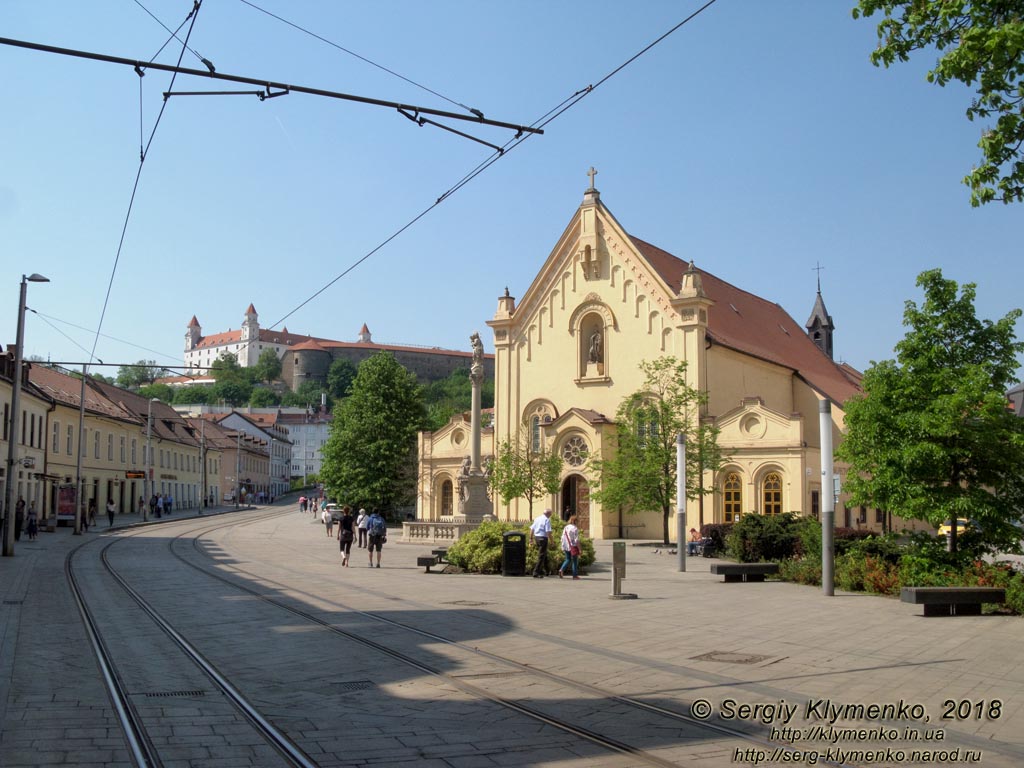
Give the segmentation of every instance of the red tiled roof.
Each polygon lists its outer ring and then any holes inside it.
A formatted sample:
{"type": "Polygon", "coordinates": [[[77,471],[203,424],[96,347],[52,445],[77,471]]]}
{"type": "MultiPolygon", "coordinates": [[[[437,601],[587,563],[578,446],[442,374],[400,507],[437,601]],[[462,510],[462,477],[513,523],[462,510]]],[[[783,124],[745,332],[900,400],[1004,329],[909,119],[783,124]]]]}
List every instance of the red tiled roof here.
{"type": "MultiPolygon", "coordinates": [[[[76,408],[80,408],[82,387],[80,379],[51,368],[32,365],[29,371],[29,381],[40,390],[62,404],[76,408]]],[[[131,413],[121,407],[116,403],[88,385],[85,390],[85,406],[87,411],[124,421],[136,422],[131,413]]]]}
{"type": "Polygon", "coordinates": [[[197,319],[196,315],[193,315],[191,320],[188,325],[188,327],[199,327],[199,323],[197,319]]]}
{"type": "Polygon", "coordinates": [[[246,314],[258,314],[255,309],[253,303],[252,304],[251,302],[246,311],[246,314]]]}
{"type": "MultiPolygon", "coordinates": [[[[802,328],[778,305],[736,287],[700,269],[705,294],[716,303],[709,309],[708,337],[715,343],[791,369],[818,391],[840,405],[860,391],[855,376],[850,376],[814,344],[802,328]]],[[[663,250],[638,238],[630,236],[637,248],[671,288],[678,289],[688,264],[663,250]]]]}

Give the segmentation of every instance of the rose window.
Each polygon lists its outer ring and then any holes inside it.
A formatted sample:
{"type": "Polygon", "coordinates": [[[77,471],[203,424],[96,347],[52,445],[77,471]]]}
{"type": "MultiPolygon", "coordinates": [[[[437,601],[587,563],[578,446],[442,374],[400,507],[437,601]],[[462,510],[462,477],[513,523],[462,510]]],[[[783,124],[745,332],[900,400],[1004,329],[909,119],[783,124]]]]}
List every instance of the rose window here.
{"type": "Polygon", "coordinates": [[[565,462],[574,467],[580,466],[586,461],[588,454],[588,448],[586,443],[582,437],[576,436],[566,441],[562,449],[562,456],[565,462]]]}

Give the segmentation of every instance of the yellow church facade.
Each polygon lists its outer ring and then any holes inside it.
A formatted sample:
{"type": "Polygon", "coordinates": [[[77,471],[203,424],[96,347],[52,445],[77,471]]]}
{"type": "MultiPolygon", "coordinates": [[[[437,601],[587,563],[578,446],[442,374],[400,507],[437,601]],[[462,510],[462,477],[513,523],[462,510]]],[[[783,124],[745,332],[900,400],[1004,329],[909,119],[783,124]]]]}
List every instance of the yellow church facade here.
{"type": "MultiPolygon", "coordinates": [[[[688,383],[709,395],[703,418],[720,428],[719,443],[727,459],[720,471],[704,473],[703,486],[715,492],[687,504],[688,524],[735,521],[740,515],[788,512],[817,516],[822,508],[819,402],[832,400],[833,440],[839,442],[843,415],[841,403],[859,391],[857,372],[830,359],[832,324],[819,297],[807,329],[798,325],[780,306],[730,284],[626,232],[592,187],[519,302],[506,291],[489,326],[493,329],[495,356],[495,401],[493,426],[482,434],[482,455],[493,455],[494,447],[523,429],[535,446],[559,453],[564,462],[559,492],[533,503],[533,515],[549,507],[563,517],[576,513],[581,529],[594,538],[661,538],[661,511],[627,513],[602,507],[590,494],[597,481],[590,460],[608,457],[619,403],[644,385],[641,363],[670,355],[687,363],[688,383]]],[[[459,475],[470,437],[470,424],[458,416],[443,429],[421,435],[417,518],[425,522],[441,522],[457,512],[459,475]]],[[[495,497],[492,512],[500,520],[526,520],[531,513],[525,498],[504,505],[495,497]]],[[[881,529],[881,519],[837,506],[837,523],[881,529]]]]}

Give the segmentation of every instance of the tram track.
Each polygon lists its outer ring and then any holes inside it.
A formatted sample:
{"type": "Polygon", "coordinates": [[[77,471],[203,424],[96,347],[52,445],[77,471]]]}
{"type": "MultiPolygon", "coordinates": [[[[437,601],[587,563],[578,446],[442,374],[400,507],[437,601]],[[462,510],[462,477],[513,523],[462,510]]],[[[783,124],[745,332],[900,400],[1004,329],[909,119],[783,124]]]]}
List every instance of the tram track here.
{"type": "MultiPolygon", "coordinates": [[[[567,722],[564,718],[506,696],[498,695],[457,675],[450,674],[397,649],[338,626],[309,611],[271,597],[258,590],[196,564],[176,551],[174,543],[191,534],[193,549],[206,560],[211,557],[201,546],[202,538],[225,528],[236,528],[259,522],[261,518],[248,521],[234,521],[221,525],[208,526],[205,530],[182,534],[168,543],[171,553],[183,563],[209,576],[325,629],[429,675],[434,676],[463,691],[580,738],[609,751],[635,759],[647,765],[668,766],[678,765],[641,748],[598,732],[592,728],[567,722]]],[[[506,656],[488,651],[400,621],[336,601],[330,601],[331,606],[418,636],[515,671],[545,680],[552,684],[573,690],[619,706],[633,709],[718,738],[738,739],[751,746],[790,751],[787,746],[742,730],[698,719],[674,709],[627,696],[506,656]]],[[[295,586],[274,581],[235,565],[230,567],[235,573],[283,591],[295,591],[295,586]]],[[[324,596],[305,593],[308,597],[324,600],[324,596]]],[[[822,765],[842,765],[822,760],[822,765]]]]}
{"type": "MultiPolygon", "coordinates": [[[[88,545],[100,543],[92,539],[76,547],[65,558],[65,575],[75,603],[79,611],[114,709],[116,719],[120,723],[132,761],[139,766],[159,768],[167,762],[180,762],[180,755],[164,760],[161,746],[151,734],[154,726],[161,726],[160,719],[153,723],[136,705],[129,674],[123,670],[128,664],[112,648],[116,640],[104,635],[103,624],[90,602],[84,582],[86,578],[96,578],[96,574],[84,577],[85,564],[76,563],[76,559],[86,557],[88,545]]],[[[256,707],[185,637],[169,624],[139,592],[131,586],[110,562],[109,553],[116,544],[133,538],[146,529],[139,528],[102,543],[99,556],[103,571],[153,624],[166,637],[179,649],[182,663],[190,662],[258,736],[281,758],[282,764],[299,768],[314,768],[317,764],[302,749],[264,717],[256,707]]],[[[209,759],[204,764],[215,765],[217,760],[209,759]]]]}

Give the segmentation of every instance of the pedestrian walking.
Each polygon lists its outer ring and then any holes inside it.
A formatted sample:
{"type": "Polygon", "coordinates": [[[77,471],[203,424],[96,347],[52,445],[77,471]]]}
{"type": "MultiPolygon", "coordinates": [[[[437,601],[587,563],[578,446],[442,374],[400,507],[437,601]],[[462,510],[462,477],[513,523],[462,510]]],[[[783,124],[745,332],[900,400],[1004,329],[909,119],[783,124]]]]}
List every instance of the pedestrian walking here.
{"type": "Polygon", "coordinates": [[[305,512],[307,508],[307,500],[305,496],[300,496],[299,501],[299,508],[300,512],[305,512]]]}
{"type": "Polygon", "coordinates": [[[346,505],[343,509],[343,514],[339,522],[338,539],[343,560],[342,567],[349,567],[350,552],[354,537],[353,529],[355,521],[350,507],[346,505]]]}
{"type": "Polygon", "coordinates": [[[326,528],[326,533],[328,537],[333,537],[333,525],[334,523],[332,514],[325,506],[321,513],[321,518],[326,528]]]}
{"type": "Polygon", "coordinates": [[[38,517],[34,505],[30,505],[27,517],[27,526],[26,530],[29,540],[32,541],[36,540],[38,529],[38,517]]]}
{"type": "Polygon", "coordinates": [[[158,494],[156,504],[156,517],[161,519],[164,509],[164,494],[158,494]]]}
{"type": "Polygon", "coordinates": [[[564,528],[561,539],[561,546],[565,559],[558,571],[559,578],[563,578],[567,567],[571,564],[573,580],[578,580],[578,565],[580,553],[579,532],[576,522],[576,515],[571,515],[564,528]]]}
{"type": "Polygon", "coordinates": [[[109,523],[108,527],[112,527],[114,523],[116,508],[114,502],[111,498],[107,503],[106,507],[109,523]]]}
{"type": "Polygon", "coordinates": [[[360,508],[356,520],[356,525],[358,532],[358,537],[357,548],[365,548],[367,545],[367,528],[369,516],[367,514],[365,509],[360,508]]]}
{"type": "Polygon", "coordinates": [[[542,578],[549,574],[548,551],[552,528],[550,520],[552,513],[552,509],[546,509],[543,514],[539,515],[533,522],[530,529],[534,542],[538,549],[538,559],[532,574],[534,578],[542,578]]]}
{"type": "Polygon", "coordinates": [[[92,525],[95,521],[96,512],[97,510],[96,499],[92,498],[89,502],[86,514],[87,522],[87,526],[92,525]]]}
{"type": "Polygon", "coordinates": [[[173,509],[173,496],[169,493],[165,496],[164,506],[164,510],[166,514],[170,515],[173,509]]]}
{"type": "Polygon", "coordinates": [[[146,504],[144,496],[140,496],[138,502],[137,510],[140,517],[145,517],[146,511],[146,504]]]}
{"type": "Polygon", "coordinates": [[[19,497],[15,507],[15,521],[14,536],[16,541],[20,540],[21,533],[25,518],[25,503],[23,498],[19,497]]]}
{"type": "Polygon", "coordinates": [[[383,543],[386,543],[386,532],[387,534],[386,522],[379,512],[375,509],[369,517],[367,523],[368,543],[369,565],[373,568],[373,553],[375,549],[377,553],[377,558],[376,567],[380,568],[381,555],[383,543]]]}
{"type": "Polygon", "coordinates": [[[90,511],[95,510],[95,499],[91,499],[87,508],[82,514],[81,521],[81,526],[82,532],[88,532],[89,526],[90,511]]]}

